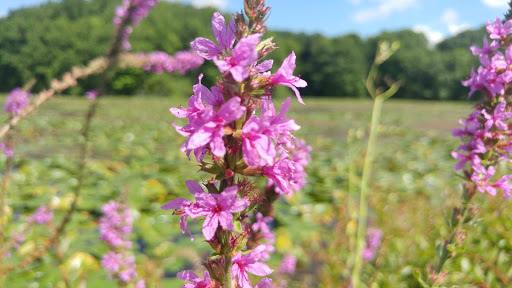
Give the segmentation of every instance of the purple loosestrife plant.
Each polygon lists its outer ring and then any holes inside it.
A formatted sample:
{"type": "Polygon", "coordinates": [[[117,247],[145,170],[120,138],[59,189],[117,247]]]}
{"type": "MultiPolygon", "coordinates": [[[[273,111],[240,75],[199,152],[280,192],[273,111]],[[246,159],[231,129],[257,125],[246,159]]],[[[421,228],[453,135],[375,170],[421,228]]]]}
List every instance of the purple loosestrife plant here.
{"type": "Polygon", "coordinates": [[[101,263],[111,278],[117,278],[120,283],[126,284],[130,283],[139,287],[145,287],[144,280],[140,279],[136,271],[135,257],[127,250],[132,247],[132,243],[128,238],[132,230],[133,219],[128,207],[121,203],[112,200],[102,206],[103,215],[99,220],[99,226],[100,238],[112,249],[102,257],[101,263]]]}
{"type": "Polygon", "coordinates": [[[158,2],[158,0],[124,0],[123,5],[116,8],[116,15],[114,18],[113,22],[115,26],[121,29],[120,32],[122,36],[122,47],[126,50],[131,50],[131,45],[128,40],[129,35],[133,32],[133,26],[138,26],[141,20],[147,16],[151,10],[158,2]]]}
{"type": "MultiPolygon", "coordinates": [[[[306,87],[306,82],[293,74],[295,67],[295,53],[289,55],[274,75],[269,71],[272,67],[273,60],[262,60],[276,48],[271,38],[265,40],[263,35],[266,30],[264,23],[270,8],[265,6],[265,0],[244,0],[246,17],[238,12],[228,23],[220,13],[213,13],[212,26],[216,42],[203,38],[198,38],[191,43],[192,48],[202,57],[215,63],[221,74],[216,86],[209,89],[201,84],[202,74],[193,89],[193,94],[188,102],[188,107],[171,108],[171,114],[189,121],[183,126],[174,125],[178,133],[187,138],[180,149],[189,155],[193,152],[201,171],[213,174],[213,180],[200,183],[190,180],[185,183],[195,199],[177,198],[162,206],[164,210],[174,209],[174,214],[181,216],[180,225],[183,233],[189,232],[187,218],[203,220],[202,233],[214,251],[211,257],[203,261],[204,279],[189,271],[178,272],[179,279],[192,282],[181,287],[235,287],[250,288],[254,287],[247,275],[268,276],[274,271],[263,262],[274,249],[272,245],[274,237],[267,224],[272,221],[267,210],[264,216],[256,211],[268,209],[279,196],[297,191],[305,184],[305,168],[310,160],[308,153],[311,149],[304,141],[297,140],[292,133],[300,128],[293,119],[284,117],[292,102],[289,97],[283,104],[280,111],[276,111],[273,104],[272,91],[277,84],[291,87],[300,103],[304,103],[296,87],[306,87]],[[263,194],[255,187],[255,177],[265,177],[269,180],[263,194]],[[268,243],[260,243],[259,239],[266,239],[268,243]]],[[[263,278],[256,287],[270,287],[271,279],[263,278]]]]}
{"type": "MultiPolygon", "coordinates": [[[[482,48],[470,46],[473,55],[478,56],[481,64],[476,71],[472,70],[469,78],[462,81],[462,85],[470,88],[469,97],[479,90],[482,97],[474,107],[474,111],[470,113],[466,119],[458,121],[464,128],[452,130],[453,136],[458,137],[462,143],[456,150],[451,153],[452,157],[459,160],[454,167],[454,171],[462,171],[462,177],[466,182],[463,188],[461,206],[453,210],[451,220],[447,221],[451,234],[449,239],[439,244],[436,250],[440,251],[437,266],[428,269],[428,281],[432,284],[440,284],[447,274],[442,271],[444,264],[463,243],[464,231],[461,226],[472,219],[477,210],[469,204],[477,191],[494,196],[501,192],[506,199],[510,199],[512,186],[510,182],[512,175],[502,175],[496,169],[502,161],[511,162],[510,155],[512,151],[511,127],[512,123],[512,98],[508,95],[512,84],[512,39],[510,35],[512,31],[512,21],[503,22],[497,17],[494,23],[488,21],[487,30],[491,42],[484,36],[482,48]]],[[[420,282],[424,283],[421,277],[417,277],[420,282]]]]}
{"type": "MultiPolygon", "coordinates": [[[[143,68],[156,73],[159,68],[169,72],[184,73],[201,65],[205,60],[194,51],[181,51],[159,62],[152,55],[121,53],[122,47],[129,49],[128,35],[132,32],[132,26],[136,26],[158,2],[157,0],[125,0],[122,6],[117,8],[114,23],[117,29],[114,34],[114,38],[105,56],[94,59],[85,67],[73,67],[70,72],[64,73],[60,79],[53,79],[48,89],[40,92],[30,101],[30,93],[26,92],[35,84],[35,80],[30,81],[22,89],[18,88],[12,91],[7,98],[4,108],[6,112],[10,114],[5,124],[0,130],[0,137],[6,137],[5,142],[0,143],[0,150],[6,155],[7,161],[6,170],[3,174],[2,189],[0,196],[0,219],[4,220],[4,211],[7,181],[13,154],[13,141],[9,132],[22,119],[56,94],[76,85],[78,79],[87,77],[93,74],[100,74],[98,88],[85,94],[91,101],[81,131],[82,141],[79,148],[80,152],[77,168],[77,183],[74,187],[72,202],[57,226],[50,223],[54,213],[45,206],[40,207],[35,214],[28,218],[28,224],[24,227],[30,227],[35,224],[48,224],[52,235],[31,253],[24,256],[19,263],[9,264],[0,263],[0,275],[4,276],[12,271],[22,270],[47,254],[52,247],[56,247],[58,260],[63,260],[59,242],[59,238],[64,234],[67,224],[71,222],[85,179],[91,121],[94,117],[99,97],[105,94],[109,79],[107,75],[114,66],[143,68]]],[[[144,280],[136,281],[137,277],[135,270],[135,258],[124,251],[132,244],[127,239],[131,226],[129,215],[119,215],[115,216],[113,211],[120,208],[109,202],[110,210],[104,212],[112,217],[103,220],[100,225],[103,240],[113,247],[113,251],[105,256],[103,261],[106,269],[122,283],[140,288],[145,287],[144,280]]],[[[19,232],[9,242],[4,241],[6,229],[4,221],[0,221],[0,258],[8,254],[10,248],[19,244],[26,231],[19,232]]],[[[68,276],[64,270],[63,279],[67,287],[71,287],[68,276]]]]}
{"type": "Polygon", "coordinates": [[[510,155],[512,151],[511,125],[512,117],[512,99],[504,92],[509,88],[512,81],[512,48],[510,39],[508,35],[512,33],[512,21],[508,21],[503,24],[498,17],[494,23],[488,22],[487,29],[492,42],[489,46],[486,37],[482,49],[473,46],[470,48],[474,55],[479,56],[481,64],[476,73],[472,71],[471,76],[461,84],[470,88],[470,95],[479,90],[483,95],[482,100],[475,106],[475,110],[464,120],[459,121],[465,128],[453,130],[453,135],[459,138],[462,143],[451,155],[460,161],[455,166],[455,171],[462,170],[465,178],[476,186],[479,192],[497,195],[497,189],[502,191],[505,197],[510,198],[510,190],[512,186],[508,181],[512,175],[500,176],[496,174],[496,166],[503,161],[511,162],[510,155]]]}

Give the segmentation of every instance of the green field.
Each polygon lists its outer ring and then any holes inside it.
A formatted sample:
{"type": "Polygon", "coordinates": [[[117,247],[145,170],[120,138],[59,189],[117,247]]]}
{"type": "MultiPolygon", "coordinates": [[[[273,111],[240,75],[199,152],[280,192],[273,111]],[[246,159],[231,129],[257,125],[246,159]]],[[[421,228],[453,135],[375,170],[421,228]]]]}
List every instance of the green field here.
{"type": "MultiPolygon", "coordinates": [[[[179,230],[179,217],[160,209],[161,205],[177,197],[188,197],[185,180],[204,180],[194,161],[190,162],[178,149],[185,139],[173,131],[172,122],[184,123],[170,115],[168,108],[187,104],[187,98],[111,97],[102,99],[92,129],[92,152],[87,165],[88,175],[77,213],[61,244],[64,252],[64,261],[57,261],[53,254],[48,255],[25,271],[15,271],[5,282],[6,287],[61,287],[59,267],[68,272],[74,284],[84,280],[89,287],[117,287],[98,266],[101,255],[108,249],[99,240],[95,225],[103,203],[127,192],[136,219],[133,238],[140,275],[150,283],[149,287],[180,287],[184,282],[173,277],[183,269],[200,269],[200,259],[208,255],[209,247],[202,239],[199,224],[191,224],[192,232],[198,236],[194,243],[179,230]]],[[[452,168],[455,163],[450,154],[460,143],[449,133],[471,109],[468,103],[390,101],[385,103],[374,172],[371,181],[370,212],[369,226],[384,230],[384,241],[376,261],[365,264],[363,280],[381,287],[419,287],[413,276],[415,270],[435,264],[435,245],[441,236],[447,237],[443,214],[448,215],[460,196],[460,182],[452,168]]],[[[276,254],[269,265],[276,270],[283,254],[292,253],[299,258],[297,273],[289,281],[289,287],[347,287],[350,279],[350,241],[346,232],[349,222],[348,176],[352,165],[357,180],[361,172],[372,105],[370,101],[305,98],[306,106],[294,102],[288,113],[303,128],[297,134],[313,147],[308,183],[304,190],[292,197],[282,199],[276,206],[276,254]],[[351,129],[355,135],[348,145],[347,137],[351,129]]],[[[49,202],[62,212],[69,204],[70,191],[76,183],[76,162],[80,130],[88,103],[87,99],[57,98],[46,103],[34,114],[19,123],[14,132],[17,147],[8,203],[15,212],[10,218],[13,223],[19,222],[21,214],[28,214],[41,204],[49,202]]],[[[449,273],[446,283],[463,287],[508,287],[512,277],[512,227],[510,206],[502,196],[491,197],[478,194],[475,201],[479,209],[478,219],[466,233],[465,250],[447,263],[446,269],[449,273]]],[[[24,253],[31,253],[36,240],[47,233],[42,228],[29,235],[26,243],[10,261],[15,261],[24,253]]],[[[275,103],[278,108],[284,99],[277,99],[275,103]]]]}

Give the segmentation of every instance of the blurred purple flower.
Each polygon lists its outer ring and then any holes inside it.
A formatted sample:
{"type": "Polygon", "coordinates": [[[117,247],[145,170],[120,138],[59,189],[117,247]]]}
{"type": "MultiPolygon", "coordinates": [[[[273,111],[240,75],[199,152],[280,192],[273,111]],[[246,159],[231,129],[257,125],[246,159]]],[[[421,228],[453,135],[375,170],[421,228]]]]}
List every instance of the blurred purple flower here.
{"type": "Polygon", "coordinates": [[[282,275],[284,274],[293,275],[295,272],[296,265],[297,263],[297,259],[295,256],[291,255],[285,255],[283,259],[281,265],[280,265],[278,270],[277,273],[282,275]]]}
{"type": "Polygon", "coordinates": [[[132,230],[133,219],[128,208],[112,200],[111,200],[102,207],[103,216],[99,220],[100,238],[110,246],[115,247],[120,246],[131,247],[132,243],[127,239],[132,230]]]}
{"type": "Polygon", "coordinates": [[[49,222],[53,219],[53,211],[45,205],[42,205],[37,209],[35,213],[30,216],[29,215],[28,222],[33,222],[39,224],[45,224],[49,222]]]}
{"type": "Polygon", "coordinates": [[[0,151],[3,151],[4,155],[8,158],[13,157],[14,153],[13,149],[6,144],[7,143],[2,142],[1,144],[0,142],[0,151]]]}
{"type": "Polygon", "coordinates": [[[24,107],[28,105],[30,103],[30,99],[31,94],[25,91],[24,91],[20,88],[14,88],[10,93],[6,100],[4,108],[5,111],[14,115],[19,115],[24,107]]]}
{"type": "Polygon", "coordinates": [[[377,228],[370,228],[367,230],[366,237],[366,248],[362,251],[363,255],[363,260],[367,261],[371,261],[375,258],[382,241],[383,234],[381,230],[377,228]]]}
{"type": "Polygon", "coordinates": [[[96,90],[92,90],[85,93],[85,94],[88,99],[92,100],[96,99],[98,95],[98,91],[96,90]]]}

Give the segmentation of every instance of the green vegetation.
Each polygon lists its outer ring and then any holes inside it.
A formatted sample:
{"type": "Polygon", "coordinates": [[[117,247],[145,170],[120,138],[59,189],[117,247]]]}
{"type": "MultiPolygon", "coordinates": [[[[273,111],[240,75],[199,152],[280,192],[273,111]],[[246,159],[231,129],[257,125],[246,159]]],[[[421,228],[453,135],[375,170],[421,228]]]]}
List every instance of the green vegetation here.
{"type": "MultiPolygon", "coordinates": [[[[304,95],[319,95],[337,97],[366,97],[366,92],[362,79],[366,76],[374,56],[376,44],[383,40],[399,40],[402,44],[401,51],[382,66],[382,75],[388,75],[396,81],[403,81],[405,85],[397,93],[396,98],[433,99],[451,100],[466,99],[468,90],[460,85],[460,80],[469,76],[471,68],[478,66],[478,57],[471,55],[468,46],[473,45],[482,46],[483,29],[467,31],[448,39],[431,48],[423,34],[407,30],[383,33],[365,40],[354,34],[330,38],[317,34],[309,35],[286,32],[269,32],[269,36],[274,35],[280,48],[272,56],[277,67],[292,49],[297,55],[297,74],[308,82],[309,86],[300,92],[304,95]]],[[[0,19],[0,91],[7,92],[35,77],[39,81],[34,90],[46,87],[50,80],[69,70],[74,65],[84,64],[91,59],[102,55],[106,50],[113,32],[112,17],[115,7],[121,1],[90,0],[63,0],[59,2],[50,2],[40,6],[12,11],[7,17],[0,19]]],[[[197,37],[213,37],[210,22],[213,9],[196,9],[190,6],[162,1],[134,32],[130,39],[134,51],[150,52],[160,50],[171,54],[179,50],[189,49],[189,43],[197,37]]],[[[215,82],[212,63],[208,63],[199,70],[191,72],[184,76],[152,75],[134,69],[116,70],[109,88],[111,93],[124,95],[143,94],[174,95],[184,93],[193,83],[197,83],[197,75],[202,71],[206,76],[202,83],[212,86],[215,82]]],[[[79,82],[78,86],[65,93],[79,95],[95,87],[97,79],[93,78],[79,82]]],[[[385,83],[384,76],[379,82],[385,83]]]]}
{"type": "MultiPolygon", "coordinates": [[[[75,285],[84,280],[89,287],[116,287],[115,282],[109,280],[97,263],[107,247],[99,241],[95,222],[101,214],[100,205],[124,192],[130,193],[128,203],[137,210],[133,237],[140,274],[152,284],[161,283],[163,287],[178,287],[184,283],[174,277],[179,270],[199,268],[202,252],[209,249],[200,235],[200,224],[189,224],[197,238],[192,250],[189,237],[179,232],[179,217],[160,209],[161,205],[177,197],[188,197],[185,181],[198,171],[177,148],[185,140],[174,131],[171,122],[180,120],[171,116],[167,108],[185,104],[182,98],[134,97],[110,97],[102,100],[98,116],[93,122],[92,154],[87,164],[88,178],[76,214],[61,244],[64,255],[63,264],[50,254],[26,270],[13,272],[4,284],[8,287],[28,287],[29,283],[38,282],[40,287],[59,287],[61,269],[67,272],[75,285]]],[[[449,154],[458,144],[458,140],[450,136],[450,131],[470,109],[467,104],[389,100],[384,105],[371,187],[369,227],[376,227],[384,231],[384,241],[376,261],[363,265],[363,281],[379,283],[379,287],[418,287],[413,275],[416,268],[424,269],[427,264],[435,264],[435,241],[445,234],[443,214],[448,214],[460,197],[459,179],[452,172],[454,161],[449,154]]],[[[282,254],[291,253],[299,257],[298,270],[288,287],[347,287],[350,276],[349,259],[350,243],[346,231],[351,229],[347,210],[349,159],[354,159],[357,180],[360,176],[371,111],[372,102],[360,100],[339,100],[305,97],[306,106],[294,102],[291,115],[303,128],[300,134],[313,148],[313,161],[309,169],[309,182],[302,192],[277,202],[276,253],[269,264],[275,270],[282,254]],[[347,146],[347,133],[352,129],[352,144],[347,146]]],[[[17,150],[8,198],[13,211],[10,219],[16,223],[43,203],[50,203],[57,209],[56,217],[60,217],[69,203],[70,190],[76,183],[75,177],[78,134],[87,104],[85,99],[59,97],[45,104],[33,115],[24,120],[15,128],[17,150]]],[[[503,197],[479,194],[474,198],[480,212],[471,230],[467,232],[466,250],[447,263],[446,270],[450,272],[447,283],[487,284],[491,287],[506,287],[510,281],[512,252],[510,218],[512,213],[503,197]]],[[[36,229],[10,261],[14,261],[24,253],[29,253],[45,231],[36,229]]]]}

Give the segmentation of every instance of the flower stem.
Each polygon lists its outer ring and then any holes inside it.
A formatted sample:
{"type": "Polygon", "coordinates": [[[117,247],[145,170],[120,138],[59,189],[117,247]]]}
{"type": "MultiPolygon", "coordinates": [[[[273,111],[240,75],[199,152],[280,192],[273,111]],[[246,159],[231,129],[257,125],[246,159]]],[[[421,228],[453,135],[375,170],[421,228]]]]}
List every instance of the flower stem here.
{"type": "Polygon", "coordinates": [[[367,197],[369,189],[369,181],[373,164],[377,141],[378,131],[383,103],[385,99],[382,94],[375,97],[372,115],[372,121],[371,125],[368,145],[365,160],[362,177],[359,212],[356,250],[354,266],[352,274],[352,279],[353,287],[356,288],[361,287],[361,282],[360,275],[363,262],[362,256],[362,252],[365,247],[366,242],[365,240],[367,216],[368,216],[368,208],[367,197]]]}
{"type": "Polygon", "coordinates": [[[450,239],[444,242],[438,264],[436,266],[435,273],[438,274],[440,273],[445,263],[450,257],[450,252],[448,248],[454,241],[456,235],[460,227],[467,221],[469,214],[471,200],[475,192],[469,192],[473,189],[469,189],[465,186],[462,194],[461,205],[460,209],[453,209],[450,225],[451,231],[450,239]]]}
{"type": "Polygon", "coordinates": [[[224,288],[230,288],[234,287],[232,281],[232,271],[231,273],[232,265],[232,259],[231,255],[226,255],[224,256],[225,262],[225,272],[224,288]]]}

